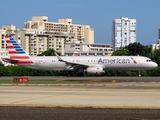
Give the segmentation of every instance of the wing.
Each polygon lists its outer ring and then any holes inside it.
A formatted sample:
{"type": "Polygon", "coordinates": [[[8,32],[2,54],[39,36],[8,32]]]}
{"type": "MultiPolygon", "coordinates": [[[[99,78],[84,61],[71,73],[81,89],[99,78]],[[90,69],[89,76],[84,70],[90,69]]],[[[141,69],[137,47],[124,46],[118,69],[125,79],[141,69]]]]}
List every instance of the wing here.
{"type": "Polygon", "coordinates": [[[103,68],[105,67],[102,65],[96,64],[98,65],[94,64],[89,64],[83,63],[69,62],[62,59],[61,58],[55,51],[55,53],[57,57],[60,62],[64,62],[66,65],[67,66],[76,70],[76,69],[80,69],[81,68],[85,69],[92,66],[101,66],[103,68]]]}

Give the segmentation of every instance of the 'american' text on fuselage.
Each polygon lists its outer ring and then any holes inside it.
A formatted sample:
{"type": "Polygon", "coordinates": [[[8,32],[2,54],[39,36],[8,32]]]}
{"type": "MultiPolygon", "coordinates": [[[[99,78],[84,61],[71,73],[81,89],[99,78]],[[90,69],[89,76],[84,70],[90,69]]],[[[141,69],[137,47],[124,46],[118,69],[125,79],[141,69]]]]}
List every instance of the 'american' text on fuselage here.
{"type": "Polygon", "coordinates": [[[129,64],[130,63],[130,59],[121,59],[117,58],[115,59],[104,59],[100,58],[98,61],[98,63],[102,63],[111,64],[129,64]]]}

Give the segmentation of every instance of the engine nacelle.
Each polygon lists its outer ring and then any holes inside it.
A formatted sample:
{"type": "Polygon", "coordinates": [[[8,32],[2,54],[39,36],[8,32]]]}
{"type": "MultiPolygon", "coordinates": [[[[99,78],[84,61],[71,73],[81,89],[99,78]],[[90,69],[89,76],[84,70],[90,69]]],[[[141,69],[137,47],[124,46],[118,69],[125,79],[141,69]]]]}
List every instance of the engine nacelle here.
{"type": "Polygon", "coordinates": [[[103,68],[101,67],[88,67],[85,71],[90,74],[103,74],[105,72],[103,68]]]}

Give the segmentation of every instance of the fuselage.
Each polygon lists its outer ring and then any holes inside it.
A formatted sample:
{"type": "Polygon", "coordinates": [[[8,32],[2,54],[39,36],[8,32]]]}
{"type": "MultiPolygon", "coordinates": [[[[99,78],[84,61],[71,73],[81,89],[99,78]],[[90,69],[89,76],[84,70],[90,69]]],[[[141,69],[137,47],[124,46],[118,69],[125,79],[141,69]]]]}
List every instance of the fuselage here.
{"type": "MultiPolygon", "coordinates": [[[[84,64],[90,66],[103,66],[104,70],[146,70],[151,69],[157,67],[157,64],[150,59],[146,57],[138,56],[61,56],[61,58],[65,61],[74,63],[79,64],[84,64]]],[[[30,58],[33,62],[33,64],[27,65],[23,65],[23,66],[36,69],[51,70],[68,70],[67,66],[66,66],[65,62],[60,62],[57,58],[56,56],[39,56],[31,57],[30,55],[30,58]]]]}

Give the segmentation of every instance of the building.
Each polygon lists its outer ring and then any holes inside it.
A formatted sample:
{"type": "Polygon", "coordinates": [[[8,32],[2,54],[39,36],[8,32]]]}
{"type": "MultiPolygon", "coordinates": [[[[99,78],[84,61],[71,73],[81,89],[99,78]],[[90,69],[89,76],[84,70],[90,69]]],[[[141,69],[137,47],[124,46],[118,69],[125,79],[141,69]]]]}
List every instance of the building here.
{"type": "Polygon", "coordinates": [[[31,21],[25,22],[24,24],[24,28],[29,29],[35,29],[45,31],[63,32],[69,33],[72,34],[76,35],[73,37],[69,37],[67,38],[67,42],[71,43],[78,40],[81,41],[83,41],[89,43],[94,43],[94,30],[87,25],[72,24],[72,19],[59,19],[58,22],[50,22],[48,21],[48,17],[46,16],[33,16],[31,21]]]}
{"type": "Polygon", "coordinates": [[[12,25],[10,26],[3,26],[1,30],[0,31],[0,36],[1,42],[0,47],[2,50],[7,51],[6,48],[5,38],[4,38],[6,34],[8,34],[12,35],[26,52],[30,55],[36,55],[40,54],[45,51],[49,49],[50,48],[56,50],[56,51],[61,53],[61,55],[64,55],[64,45],[69,37],[74,37],[74,34],[63,32],[58,32],[46,31],[34,29],[16,29],[16,27],[12,25]]]}
{"type": "Polygon", "coordinates": [[[12,34],[15,29],[16,31],[16,26],[12,25],[10,26],[2,26],[2,29],[0,29],[0,41],[1,39],[0,49],[6,49],[6,47],[5,38],[4,38],[6,33],[12,34]]]}
{"type": "Polygon", "coordinates": [[[160,49],[160,27],[158,30],[158,38],[156,42],[156,44],[154,44],[148,45],[152,48],[152,52],[156,50],[156,49],[160,49]]]}
{"type": "Polygon", "coordinates": [[[54,49],[56,51],[61,53],[61,55],[64,55],[64,45],[68,37],[72,37],[73,34],[70,34],[72,35],[66,33],[60,32],[45,31],[41,30],[33,29],[22,29],[18,30],[18,29],[14,31],[14,35],[13,36],[25,51],[30,55],[35,56],[42,53],[43,52],[49,49],[54,49]]]}
{"type": "Polygon", "coordinates": [[[119,18],[121,19],[116,19],[113,21],[112,30],[112,47],[114,51],[120,48],[121,47],[123,47],[129,45],[131,43],[137,42],[136,41],[136,19],[130,19],[123,17],[119,18]]]}
{"type": "Polygon", "coordinates": [[[147,46],[151,47],[151,51],[153,52],[157,49],[160,49],[160,44],[152,44],[147,46]]]}
{"type": "MultiPolygon", "coordinates": [[[[12,35],[13,31],[17,28],[13,25],[9,26],[2,26],[2,29],[0,29],[0,41],[1,39],[0,46],[0,58],[9,58],[8,52],[6,48],[5,36],[8,32],[10,34],[11,33],[12,35]]],[[[4,62],[3,63],[2,59],[0,59],[0,63],[1,61],[5,66],[10,65],[12,64],[4,62]]]]}
{"type": "MultiPolygon", "coordinates": [[[[7,49],[0,49],[0,58],[5,58],[9,58],[8,53],[9,52],[5,50],[7,49]]],[[[4,63],[4,66],[12,65],[9,63],[5,63],[7,62],[2,61],[2,59],[0,59],[0,61],[3,65],[4,63]]]]}
{"type": "Polygon", "coordinates": [[[156,47],[157,45],[156,49],[160,49],[160,27],[158,30],[158,38],[156,42],[156,47]]]}
{"type": "Polygon", "coordinates": [[[96,55],[104,55],[111,56],[113,52],[112,49],[109,44],[99,44],[83,43],[76,42],[74,43],[66,43],[65,46],[65,55],[72,56],[84,56],[82,55],[86,56],[91,55],[89,56],[93,55],[95,56],[96,55]]]}

